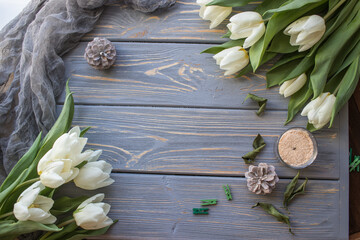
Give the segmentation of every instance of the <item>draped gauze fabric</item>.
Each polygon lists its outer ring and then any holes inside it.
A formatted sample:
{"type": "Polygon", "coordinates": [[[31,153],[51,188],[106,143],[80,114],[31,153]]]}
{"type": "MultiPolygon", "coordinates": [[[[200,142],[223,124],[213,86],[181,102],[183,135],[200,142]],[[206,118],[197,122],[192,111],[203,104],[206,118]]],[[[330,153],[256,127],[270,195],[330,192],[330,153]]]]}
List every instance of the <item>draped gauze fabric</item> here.
{"type": "Polygon", "coordinates": [[[151,12],[161,8],[167,8],[174,4],[176,0],[67,0],[32,0],[21,13],[0,31],[0,183],[5,179],[6,175],[31,145],[41,130],[45,135],[56,120],[55,108],[56,104],[55,99],[60,95],[64,88],[66,80],[64,63],[62,59],[63,55],[76,46],[84,34],[92,30],[96,22],[101,15],[105,5],[116,3],[127,4],[142,12],[151,12]]]}

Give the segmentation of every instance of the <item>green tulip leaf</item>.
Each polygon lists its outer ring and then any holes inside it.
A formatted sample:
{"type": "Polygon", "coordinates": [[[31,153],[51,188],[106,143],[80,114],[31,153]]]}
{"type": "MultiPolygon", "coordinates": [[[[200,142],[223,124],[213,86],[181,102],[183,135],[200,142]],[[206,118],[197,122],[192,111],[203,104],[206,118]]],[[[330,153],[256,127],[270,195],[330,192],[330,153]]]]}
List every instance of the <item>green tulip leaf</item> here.
{"type": "Polygon", "coordinates": [[[329,0],[329,10],[333,8],[337,3],[341,1],[342,0],[329,0]]]}
{"type": "MultiPolygon", "coordinates": [[[[266,52],[265,54],[262,62],[261,65],[264,64],[274,58],[277,54],[278,53],[266,52]]],[[[236,76],[236,77],[240,77],[252,71],[253,71],[251,64],[249,64],[239,72],[238,73],[236,76]]]]}
{"type": "Polygon", "coordinates": [[[0,239],[10,239],[15,238],[20,235],[37,231],[49,231],[54,232],[59,231],[62,229],[57,227],[57,226],[53,224],[45,225],[37,222],[31,221],[18,221],[16,222],[12,220],[6,220],[4,221],[0,221],[0,239]]]}
{"type": "Polygon", "coordinates": [[[291,46],[290,43],[290,36],[283,34],[283,32],[278,32],[274,37],[269,48],[268,49],[269,52],[282,53],[290,53],[294,52],[298,50],[298,46],[291,46]]]}
{"type": "MultiPolygon", "coordinates": [[[[43,239],[45,240],[60,240],[67,239],[69,238],[65,237],[67,234],[71,234],[72,233],[77,229],[78,229],[76,222],[73,222],[69,224],[64,226],[62,230],[58,232],[50,234],[50,235],[45,238],[43,239]]],[[[42,239],[44,238],[40,238],[40,240],[44,240],[42,239]]]]}
{"type": "Polygon", "coordinates": [[[75,211],[78,206],[84,201],[90,197],[86,196],[83,196],[75,198],[72,198],[64,196],[59,198],[54,201],[54,204],[51,210],[50,209],[51,214],[55,215],[56,216],[70,212],[71,212],[75,211]]]}
{"type": "Polygon", "coordinates": [[[290,97],[290,100],[288,104],[288,110],[287,119],[285,123],[285,125],[292,121],[292,120],[296,114],[300,111],[307,102],[311,96],[313,92],[310,86],[310,84],[305,84],[301,89],[290,97]]]}
{"type": "Polygon", "coordinates": [[[246,164],[252,164],[256,157],[266,145],[266,144],[263,139],[261,135],[259,133],[255,139],[254,138],[253,145],[253,151],[251,151],[246,154],[242,156],[243,159],[246,164]]]}
{"type": "Polygon", "coordinates": [[[253,0],[214,0],[212,1],[205,6],[209,6],[214,5],[220,6],[227,7],[240,7],[245,6],[250,2],[253,0]]]}
{"type": "Polygon", "coordinates": [[[297,56],[293,56],[292,58],[284,59],[281,60],[270,69],[266,74],[267,88],[269,88],[280,84],[290,73],[301,61],[297,56]]]}
{"type": "Polygon", "coordinates": [[[308,122],[307,125],[307,127],[306,127],[308,131],[313,132],[317,131],[318,130],[320,129],[315,128],[312,124],[308,122]]]}
{"type": "Polygon", "coordinates": [[[360,56],[358,56],[349,67],[340,83],[338,92],[336,96],[336,99],[334,107],[333,107],[331,119],[329,127],[331,127],[334,119],[336,115],[341,109],[348,101],[352,95],[355,90],[359,80],[360,74],[360,56]]]}
{"type": "Polygon", "coordinates": [[[305,73],[311,70],[314,65],[314,57],[310,57],[312,56],[308,57],[305,57],[300,61],[298,65],[294,67],[291,71],[281,82],[282,83],[288,80],[295,78],[299,76],[303,73],[305,73]]]}
{"type": "MultiPolygon", "coordinates": [[[[8,199],[10,195],[18,185],[22,183],[24,179],[27,175],[28,173],[28,169],[25,169],[22,173],[17,176],[17,179],[14,180],[11,185],[4,190],[0,193],[0,206],[2,206],[3,206],[4,202],[8,199]]],[[[0,208],[0,212],[1,214],[5,213],[5,210],[2,210],[2,207],[0,208]]],[[[14,201],[13,205],[15,203],[14,201]]],[[[17,199],[16,197],[16,199],[15,202],[17,199]]]]}
{"type": "Polygon", "coordinates": [[[265,52],[275,35],[297,19],[313,9],[321,5],[326,2],[326,0],[322,0],[322,1],[306,5],[300,8],[281,12],[273,14],[268,23],[266,31],[263,37],[251,47],[249,52],[250,54],[250,61],[254,70],[258,68],[260,64],[265,52]]]}
{"type": "Polygon", "coordinates": [[[84,128],[82,131],[81,129],[80,136],[81,137],[83,137],[87,132],[87,131],[91,129],[91,127],[88,127],[84,128]]]}
{"type": "Polygon", "coordinates": [[[272,14],[266,14],[264,13],[270,9],[274,9],[279,7],[288,1],[289,0],[264,0],[260,5],[259,4],[255,10],[255,11],[262,15],[263,15],[264,18],[268,18],[271,17],[272,14]]]}
{"type": "Polygon", "coordinates": [[[229,29],[226,34],[225,34],[220,38],[229,38],[231,36],[231,32],[229,29]]]}
{"type": "Polygon", "coordinates": [[[264,112],[266,107],[267,101],[267,99],[265,98],[259,97],[253,94],[249,93],[245,99],[244,99],[243,103],[249,98],[258,103],[259,108],[257,112],[255,113],[259,116],[264,112]]]}
{"type": "MultiPolygon", "coordinates": [[[[25,169],[26,169],[30,166],[36,155],[40,147],[41,137],[41,133],[40,133],[30,148],[16,164],[10,172],[3,183],[0,188],[1,193],[11,185],[13,189],[14,187],[14,183],[16,180],[18,185],[19,183],[19,175],[23,173],[25,169]]],[[[0,198],[0,204],[1,202],[1,196],[0,198]]]]}
{"type": "Polygon", "coordinates": [[[267,10],[265,13],[265,14],[270,13],[275,13],[287,11],[292,10],[296,10],[301,8],[307,5],[317,3],[323,3],[327,1],[319,0],[291,0],[293,1],[289,1],[277,8],[267,10]]]}
{"type": "Polygon", "coordinates": [[[231,40],[223,44],[217,46],[211,47],[201,52],[202,53],[216,54],[220,52],[225,49],[237,46],[243,46],[245,39],[241,39],[239,40],[231,40]]]}
{"type": "Polygon", "coordinates": [[[349,42],[355,34],[357,34],[360,28],[360,24],[358,24],[360,20],[360,2],[358,2],[354,9],[352,13],[349,17],[350,19],[340,26],[331,36],[331,38],[328,38],[318,50],[315,57],[315,65],[310,77],[310,79],[314,93],[313,99],[317,98],[323,91],[325,87],[330,71],[334,63],[338,57],[351,43],[349,42]]]}
{"type": "MultiPolygon", "coordinates": [[[[78,230],[72,233],[68,234],[65,236],[67,240],[81,240],[88,237],[95,236],[99,236],[105,234],[112,225],[99,229],[95,230],[78,230]]],[[[117,222],[117,220],[115,220],[113,224],[117,222]]]]}
{"type": "Polygon", "coordinates": [[[289,217],[281,213],[271,204],[259,202],[253,206],[251,207],[254,208],[260,206],[263,210],[272,216],[280,222],[287,224],[289,228],[289,232],[292,234],[294,234],[291,229],[291,227],[289,217]]]}

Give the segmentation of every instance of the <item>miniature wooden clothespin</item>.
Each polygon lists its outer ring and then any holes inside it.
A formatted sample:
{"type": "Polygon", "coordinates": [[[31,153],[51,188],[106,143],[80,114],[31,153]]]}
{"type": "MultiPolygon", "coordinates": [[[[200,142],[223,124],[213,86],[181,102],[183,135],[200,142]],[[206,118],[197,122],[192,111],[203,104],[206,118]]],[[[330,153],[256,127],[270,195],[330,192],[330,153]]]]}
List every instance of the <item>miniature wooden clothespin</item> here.
{"type": "Polygon", "coordinates": [[[232,197],[229,185],[225,186],[224,184],[223,187],[227,198],[227,200],[232,200],[232,197]]]}
{"type": "Polygon", "coordinates": [[[193,208],[193,213],[194,215],[205,214],[209,214],[208,212],[209,208],[193,208]]]}
{"type": "Polygon", "coordinates": [[[205,200],[201,200],[202,204],[201,203],[202,206],[211,205],[216,205],[217,203],[217,199],[207,199],[205,200]]]}

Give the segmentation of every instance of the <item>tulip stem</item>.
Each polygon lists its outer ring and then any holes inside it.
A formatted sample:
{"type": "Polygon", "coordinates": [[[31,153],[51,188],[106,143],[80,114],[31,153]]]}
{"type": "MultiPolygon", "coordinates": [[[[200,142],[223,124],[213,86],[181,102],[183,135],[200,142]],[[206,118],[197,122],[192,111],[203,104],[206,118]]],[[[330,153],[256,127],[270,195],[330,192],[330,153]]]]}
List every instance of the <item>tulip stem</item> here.
{"type": "Polygon", "coordinates": [[[340,0],[333,8],[329,10],[327,14],[323,17],[325,21],[326,20],[341,6],[345,1],[346,3],[346,0],[340,0]]]}
{"type": "Polygon", "coordinates": [[[59,224],[58,227],[59,228],[63,227],[75,221],[75,219],[73,218],[71,219],[59,224]]]}
{"type": "Polygon", "coordinates": [[[335,95],[335,97],[339,89],[341,84],[339,84],[335,90],[334,89],[333,95],[335,95]]]}
{"type": "Polygon", "coordinates": [[[13,212],[8,212],[10,213],[7,213],[0,215],[0,219],[13,215],[13,212]]]}
{"type": "MultiPolygon", "coordinates": [[[[75,221],[75,220],[76,219],[72,218],[68,220],[59,224],[59,225],[56,226],[59,228],[61,228],[75,221]]],[[[39,240],[44,240],[52,234],[54,232],[48,231],[50,232],[46,232],[39,240]]]]}

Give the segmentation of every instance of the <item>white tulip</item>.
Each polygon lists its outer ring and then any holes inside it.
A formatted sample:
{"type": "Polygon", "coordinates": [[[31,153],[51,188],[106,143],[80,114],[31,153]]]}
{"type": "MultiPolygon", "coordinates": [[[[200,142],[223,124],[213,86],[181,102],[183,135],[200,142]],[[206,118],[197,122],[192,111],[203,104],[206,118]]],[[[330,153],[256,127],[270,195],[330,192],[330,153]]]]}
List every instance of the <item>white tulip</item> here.
{"type": "Polygon", "coordinates": [[[38,174],[40,175],[40,180],[42,183],[44,185],[51,188],[56,188],[67,182],[68,182],[75,178],[79,174],[79,169],[75,167],[86,160],[93,158],[97,158],[99,155],[99,151],[93,151],[89,150],[82,152],[83,149],[87,142],[87,138],[80,137],[80,127],[73,127],[69,132],[64,134],[58,138],[55,142],[53,146],[40,160],[37,167],[38,174]]]}
{"type": "Polygon", "coordinates": [[[292,95],[302,88],[305,84],[307,80],[307,77],[305,73],[304,73],[299,76],[298,77],[287,81],[282,84],[279,90],[279,94],[284,95],[285,98],[290,96],[292,95]]]}
{"type": "Polygon", "coordinates": [[[56,217],[55,217],[48,212],[52,207],[54,203],[52,199],[38,194],[46,187],[39,182],[41,181],[37,181],[29,187],[23,192],[22,192],[14,206],[13,212],[16,218],[20,221],[26,221],[30,220],[44,224],[51,224],[56,221],[56,217]]]}
{"type": "Polygon", "coordinates": [[[225,70],[225,76],[233,74],[239,71],[248,65],[249,61],[249,57],[247,51],[243,48],[239,46],[236,46],[231,48],[225,49],[213,56],[213,57],[216,61],[216,64],[220,66],[220,69],[225,70]]]}
{"type": "Polygon", "coordinates": [[[227,26],[231,32],[230,39],[234,40],[244,38],[246,38],[243,45],[244,48],[248,48],[254,44],[262,37],[265,32],[265,25],[261,15],[256,12],[248,11],[246,12],[238,13],[230,18],[230,22],[227,26]]]}
{"type": "Polygon", "coordinates": [[[114,222],[107,215],[109,211],[111,206],[108,204],[101,202],[104,198],[104,194],[100,193],[88,199],[81,203],[77,209],[73,214],[76,224],[82,228],[88,230],[93,230],[103,228],[112,224],[114,222]]]}
{"type": "Polygon", "coordinates": [[[112,169],[112,165],[102,160],[100,161],[90,161],[81,168],[78,175],[77,176],[74,180],[75,185],[80,188],[88,190],[93,190],[110,185],[115,181],[109,177],[112,169]]]}
{"type": "Polygon", "coordinates": [[[307,116],[308,118],[309,123],[313,124],[313,125],[316,129],[320,129],[330,121],[333,107],[335,103],[336,99],[335,95],[331,94],[328,92],[324,93],[323,93],[318,97],[306,105],[301,114],[303,116],[307,116]]]}
{"type": "Polygon", "coordinates": [[[201,6],[199,13],[199,15],[202,19],[211,21],[210,28],[211,29],[217,27],[225,18],[229,16],[232,11],[232,7],[228,7],[216,6],[215,5],[211,6],[205,6],[213,0],[197,0],[196,3],[201,6]]]}
{"type": "Polygon", "coordinates": [[[309,49],[313,46],[321,39],[325,32],[326,28],[325,22],[323,18],[317,15],[313,15],[309,16],[306,16],[299,19],[292,23],[284,30],[284,34],[289,35],[290,37],[290,44],[293,46],[300,46],[298,50],[300,52],[305,51],[309,49]]]}

